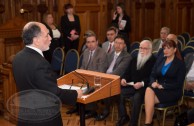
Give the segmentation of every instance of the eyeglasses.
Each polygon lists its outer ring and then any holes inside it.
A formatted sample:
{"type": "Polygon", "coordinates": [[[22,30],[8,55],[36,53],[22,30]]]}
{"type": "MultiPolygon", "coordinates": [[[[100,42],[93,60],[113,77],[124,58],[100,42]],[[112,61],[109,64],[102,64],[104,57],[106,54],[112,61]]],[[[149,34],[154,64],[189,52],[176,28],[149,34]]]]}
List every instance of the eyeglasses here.
{"type": "Polygon", "coordinates": [[[144,50],[149,50],[150,48],[139,47],[139,49],[144,50]]]}

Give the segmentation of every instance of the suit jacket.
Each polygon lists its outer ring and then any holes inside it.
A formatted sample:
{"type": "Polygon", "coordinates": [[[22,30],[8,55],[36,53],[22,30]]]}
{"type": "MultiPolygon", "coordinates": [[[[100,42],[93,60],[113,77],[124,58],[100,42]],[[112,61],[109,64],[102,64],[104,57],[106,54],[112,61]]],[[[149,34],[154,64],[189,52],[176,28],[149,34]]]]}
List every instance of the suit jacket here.
{"type": "Polygon", "coordinates": [[[106,72],[107,66],[107,56],[106,52],[102,49],[103,48],[97,47],[92,57],[92,59],[89,67],[87,68],[89,58],[90,52],[87,47],[87,50],[86,48],[83,54],[83,58],[81,67],[79,68],[82,69],[94,71],[101,72],[106,72]]]}
{"type": "Polygon", "coordinates": [[[186,55],[184,61],[185,61],[186,69],[186,73],[188,73],[191,68],[192,65],[194,61],[194,53],[190,53],[186,55]]]}
{"type": "MultiPolygon", "coordinates": [[[[102,50],[103,48],[105,52],[107,52],[109,45],[109,41],[107,41],[102,44],[102,50]]],[[[111,49],[112,50],[108,53],[110,53],[114,52],[114,45],[111,49]]]]}
{"type": "Polygon", "coordinates": [[[156,62],[153,68],[150,78],[150,85],[154,82],[158,81],[158,83],[162,85],[165,88],[162,90],[172,90],[176,92],[177,92],[177,96],[181,96],[182,92],[182,90],[184,82],[186,70],[185,66],[184,61],[183,61],[179,59],[175,56],[173,60],[171,65],[164,76],[162,75],[161,70],[166,61],[166,57],[165,57],[160,61],[162,62],[156,62]]]}
{"type": "Polygon", "coordinates": [[[137,57],[133,58],[128,66],[128,67],[125,73],[122,78],[126,79],[127,82],[134,82],[134,83],[143,81],[144,83],[144,88],[146,88],[149,84],[149,79],[152,69],[153,65],[154,66],[156,59],[153,55],[152,55],[140,70],[137,70],[137,57]]]}
{"type": "MultiPolygon", "coordinates": [[[[58,88],[57,83],[57,75],[53,71],[49,62],[45,60],[46,59],[39,54],[39,53],[32,49],[27,47],[26,47],[18,53],[16,55],[13,61],[13,72],[14,78],[16,82],[16,85],[19,91],[21,91],[33,89],[37,89],[47,91],[59,97],[62,102],[66,104],[76,105],[77,96],[77,92],[74,90],[66,90],[58,88]]],[[[49,121],[34,124],[25,122],[20,122],[19,120],[18,124],[22,126],[24,125],[33,126],[33,125],[40,126],[45,126],[43,125],[52,126],[57,125],[61,126],[62,122],[61,121],[61,116],[59,115],[56,119],[52,120],[47,120],[49,121]]]]}
{"type": "Polygon", "coordinates": [[[161,39],[154,39],[153,42],[152,47],[152,51],[159,51],[159,47],[161,42],[161,39]]]}
{"type": "MultiPolygon", "coordinates": [[[[130,63],[131,57],[127,51],[123,50],[120,54],[116,60],[115,64],[113,68],[113,72],[110,74],[113,74],[117,75],[122,76],[127,68],[128,64],[130,63]]],[[[115,52],[112,52],[112,53],[108,55],[108,66],[110,66],[114,58],[115,52]]]]}
{"type": "Polygon", "coordinates": [[[75,19],[74,23],[70,22],[67,16],[68,15],[65,15],[61,17],[61,30],[63,34],[64,32],[64,37],[70,36],[68,37],[72,36],[70,34],[71,30],[75,29],[80,36],[81,30],[80,21],[78,16],[76,15],[74,15],[74,19],[75,19]]]}

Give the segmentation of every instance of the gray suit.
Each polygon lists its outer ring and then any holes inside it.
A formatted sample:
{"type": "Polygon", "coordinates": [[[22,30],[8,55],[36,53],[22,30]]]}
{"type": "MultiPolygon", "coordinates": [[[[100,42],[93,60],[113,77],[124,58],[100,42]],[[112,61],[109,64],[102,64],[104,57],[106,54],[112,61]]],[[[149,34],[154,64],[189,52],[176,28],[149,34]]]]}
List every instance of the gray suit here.
{"type": "MultiPolygon", "coordinates": [[[[109,45],[109,41],[107,41],[102,44],[102,49],[106,52],[107,52],[109,45]]],[[[114,45],[111,49],[112,50],[108,53],[112,53],[114,50],[114,45]]]]}
{"type": "Polygon", "coordinates": [[[186,73],[188,73],[194,61],[194,53],[190,53],[186,55],[184,61],[185,61],[186,69],[186,73]]]}
{"type": "Polygon", "coordinates": [[[79,68],[82,69],[94,71],[101,72],[106,72],[107,66],[107,56],[106,52],[102,49],[103,48],[97,47],[92,57],[90,65],[87,67],[89,59],[90,51],[89,52],[88,48],[84,51],[83,55],[82,66],[79,68]]]}
{"type": "Polygon", "coordinates": [[[152,47],[152,51],[159,51],[159,47],[161,43],[161,39],[154,39],[153,42],[152,47]]]}
{"type": "MultiPolygon", "coordinates": [[[[127,51],[123,50],[120,54],[116,60],[115,64],[113,68],[113,72],[110,74],[114,74],[117,75],[122,76],[125,71],[126,70],[128,65],[129,65],[131,58],[131,57],[127,51]]],[[[113,61],[115,53],[116,52],[112,52],[112,53],[108,55],[108,66],[110,66],[112,61],[113,61]]]]}

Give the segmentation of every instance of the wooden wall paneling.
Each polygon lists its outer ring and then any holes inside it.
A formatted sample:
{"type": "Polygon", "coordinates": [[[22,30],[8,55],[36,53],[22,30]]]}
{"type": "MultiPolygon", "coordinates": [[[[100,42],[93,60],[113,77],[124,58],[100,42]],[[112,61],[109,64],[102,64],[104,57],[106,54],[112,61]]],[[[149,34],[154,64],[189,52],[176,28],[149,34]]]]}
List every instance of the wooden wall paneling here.
{"type": "Polygon", "coordinates": [[[107,12],[107,1],[103,0],[93,1],[88,2],[87,0],[81,0],[77,1],[73,1],[73,3],[77,3],[75,5],[75,10],[76,14],[80,16],[81,29],[81,33],[79,45],[79,51],[83,43],[83,34],[89,29],[94,31],[97,35],[99,42],[100,43],[104,42],[106,34],[107,22],[107,16],[106,18],[107,12]]]}
{"type": "Polygon", "coordinates": [[[105,1],[101,1],[100,4],[100,12],[98,12],[99,14],[98,15],[99,19],[98,17],[99,21],[98,26],[99,30],[98,33],[100,41],[100,43],[103,43],[105,41],[106,35],[106,31],[109,26],[109,24],[107,22],[107,1],[103,0],[105,1]]]}
{"type": "Polygon", "coordinates": [[[77,50],[81,50],[81,46],[83,45],[84,40],[83,39],[83,35],[85,32],[85,30],[86,32],[88,28],[89,30],[90,23],[88,19],[90,16],[90,15],[89,11],[85,11],[87,12],[82,12],[81,14],[81,12],[77,14],[79,16],[80,20],[80,24],[84,24],[81,26],[81,32],[79,45],[79,49],[77,50]]]}
{"type": "MultiPolygon", "coordinates": [[[[7,108],[7,105],[6,107],[8,99],[17,92],[17,90],[14,78],[13,79],[12,66],[11,64],[4,64],[0,66],[0,74],[2,78],[3,82],[3,96],[4,104],[4,108],[7,108]]],[[[8,109],[3,109],[5,110],[3,114],[6,119],[12,122],[16,122],[15,118],[13,118],[7,110],[8,109]]]]}
{"type": "Polygon", "coordinates": [[[144,25],[145,29],[143,35],[142,34],[141,38],[147,37],[145,36],[152,38],[153,38],[154,31],[155,25],[155,21],[154,23],[155,16],[154,14],[155,10],[155,6],[156,6],[154,1],[149,1],[151,2],[146,2],[145,5],[145,22],[144,20],[145,24],[144,25]]]}
{"type": "Polygon", "coordinates": [[[21,40],[21,35],[23,27],[26,23],[27,22],[20,17],[17,17],[13,19],[2,25],[0,25],[0,53],[1,55],[0,60],[0,64],[1,64],[7,61],[7,57],[8,58],[12,55],[17,53],[18,51],[22,49],[23,45],[22,38],[21,40]]]}

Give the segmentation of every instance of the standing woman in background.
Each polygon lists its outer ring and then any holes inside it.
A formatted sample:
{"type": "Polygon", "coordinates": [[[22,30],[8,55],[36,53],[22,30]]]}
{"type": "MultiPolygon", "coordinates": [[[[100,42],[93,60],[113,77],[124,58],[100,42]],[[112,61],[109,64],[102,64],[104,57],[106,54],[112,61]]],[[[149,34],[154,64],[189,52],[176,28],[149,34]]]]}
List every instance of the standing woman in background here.
{"type": "Polygon", "coordinates": [[[116,9],[113,15],[112,24],[114,26],[118,28],[119,30],[118,34],[120,34],[124,36],[126,40],[127,46],[127,51],[129,51],[130,45],[129,37],[129,33],[131,30],[131,24],[130,17],[126,14],[125,9],[125,7],[123,3],[119,3],[116,5],[116,9]]]}
{"type": "Polygon", "coordinates": [[[64,5],[65,15],[61,17],[61,28],[64,36],[65,46],[65,51],[67,54],[67,51],[71,49],[75,49],[78,50],[79,40],[79,38],[81,30],[80,25],[80,21],[78,16],[74,14],[74,10],[72,4],[66,4],[64,5]]]}
{"type": "Polygon", "coordinates": [[[54,19],[52,13],[48,13],[50,12],[46,13],[43,16],[43,23],[47,28],[49,31],[51,38],[52,38],[49,50],[48,50],[44,52],[43,52],[45,59],[51,63],[52,57],[52,55],[54,51],[57,47],[62,47],[64,46],[63,41],[61,35],[61,33],[57,27],[54,23],[54,19]]]}

